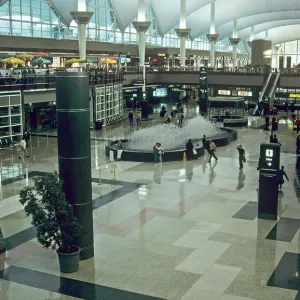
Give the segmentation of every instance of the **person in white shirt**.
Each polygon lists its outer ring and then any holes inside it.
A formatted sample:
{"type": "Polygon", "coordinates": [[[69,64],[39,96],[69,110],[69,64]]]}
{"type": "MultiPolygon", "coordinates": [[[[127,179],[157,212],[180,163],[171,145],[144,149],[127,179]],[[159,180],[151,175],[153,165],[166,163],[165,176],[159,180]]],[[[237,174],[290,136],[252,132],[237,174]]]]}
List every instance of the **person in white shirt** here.
{"type": "MultiPolygon", "coordinates": [[[[20,151],[24,152],[23,153],[23,158],[26,159],[24,158],[29,158],[29,156],[26,148],[27,144],[26,146],[26,141],[24,137],[23,137],[20,143],[20,151]]],[[[19,156],[19,159],[21,159],[21,156],[19,156]]]]}
{"type": "Polygon", "coordinates": [[[163,150],[161,146],[161,143],[158,143],[156,147],[158,152],[159,165],[160,164],[162,164],[162,160],[163,150]]]}
{"type": "Polygon", "coordinates": [[[208,161],[210,163],[211,161],[212,156],[217,162],[218,160],[218,159],[215,154],[216,152],[216,147],[215,143],[211,140],[210,141],[210,146],[209,144],[210,150],[210,157],[208,161]]]}

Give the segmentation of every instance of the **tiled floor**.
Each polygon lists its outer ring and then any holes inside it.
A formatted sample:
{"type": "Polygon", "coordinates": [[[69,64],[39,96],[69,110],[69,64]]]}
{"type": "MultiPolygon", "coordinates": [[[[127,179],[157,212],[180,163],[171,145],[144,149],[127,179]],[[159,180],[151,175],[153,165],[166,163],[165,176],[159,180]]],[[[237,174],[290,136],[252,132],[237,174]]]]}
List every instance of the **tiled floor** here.
{"type": "MultiPolygon", "coordinates": [[[[1,179],[2,185],[0,196],[0,225],[6,240],[8,252],[0,257],[0,300],[34,299],[39,300],[57,299],[144,300],[157,299],[180,300],[269,300],[289,300],[300,299],[300,232],[300,205],[294,187],[295,147],[295,137],[284,120],[280,124],[278,136],[282,144],[281,162],[285,166],[291,182],[284,185],[279,204],[279,221],[257,220],[257,199],[258,173],[256,169],[260,143],[268,141],[268,133],[258,129],[238,129],[238,141],[217,150],[219,159],[217,164],[208,164],[205,157],[196,161],[167,163],[161,166],[145,163],[118,162],[116,179],[114,180],[111,166],[104,154],[105,141],[99,140],[116,136],[127,136],[130,132],[127,122],[106,129],[100,133],[96,133],[92,142],[92,162],[95,252],[95,258],[80,263],[80,270],[73,274],[60,274],[56,254],[41,247],[35,239],[35,232],[18,201],[18,193],[24,186],[32,184],[32,177],[55,171],[57,167],[57,147],[55,138],[37,137],[33,139],[29,150],[31,156],[27,162],[18,159],[18,154],[11,150],[0,152],[1,179]],[[243,173],[238,171],[238,154],[235,148],[240,142],[245,146],[247,159],[243,173]],[[102,169],[102,185],[98,185],[98,168],[102,169]]],[[[189,115],[195,114],[195,106],[190,106],[189,115]]],[[[149,123],[154,124],[160,122],[157,118],[149,123]]]]}

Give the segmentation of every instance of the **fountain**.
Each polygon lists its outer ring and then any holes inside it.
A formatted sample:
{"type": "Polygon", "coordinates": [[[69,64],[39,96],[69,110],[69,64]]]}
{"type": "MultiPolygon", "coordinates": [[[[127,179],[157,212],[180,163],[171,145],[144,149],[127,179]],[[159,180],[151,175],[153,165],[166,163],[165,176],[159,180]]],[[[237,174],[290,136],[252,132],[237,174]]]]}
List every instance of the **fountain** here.
{"type": "Polygon", "coordinates": [[[181,128],[174,124],[163,124],[145,128],[137,131],[131,134],[128,139],[129,141],[125,146],[126,149],[142,151],[152,151],[153,146],[156,142],[160,142],[164,150],[176,150],[185,148],[185,145],[188,139],[192,139],[194,141],[201,141],[203,134],[210,137],[220,134],[220,130],[211,122],[200,116],[199,116],[185,122],[183,127],[181,128]]]}
{"type": "MultiPolygon", "coordinates": [[[[185,122],[183,126],[181,127],[174,124],[162,124],[145,128],[134,132],[129,136],[127,140],[122,140],[122,160],[147,162],[153,160],[153,155],[152,151],[153,147],[157,142],[161,143],[164,150],[164,161],[174,161],[183,159],[183,153],[185,150],[185,145],[188,139],[192,139],[198,157],[205,154],[201,140],[204,133],[208,139],[213,139],[217,146],[223,146],[228,144],[237,138],[237,132],[234,130],[226,128],[219,128],[213,123],[201,116],[198,116],[185,122]]],[[[118,141],[115,141],[106,146],[106,155],[110,157],[113,155],[114,159],[117,159],[118,148],[116,145],[118,141]]]]}

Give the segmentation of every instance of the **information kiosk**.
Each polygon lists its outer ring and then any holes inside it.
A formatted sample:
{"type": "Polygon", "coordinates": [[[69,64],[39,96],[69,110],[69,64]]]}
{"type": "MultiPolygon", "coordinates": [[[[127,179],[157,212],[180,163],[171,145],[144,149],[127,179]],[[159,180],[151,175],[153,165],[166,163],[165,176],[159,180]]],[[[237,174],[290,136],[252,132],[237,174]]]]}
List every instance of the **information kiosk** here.
{"type": "Polygon", "coordinates": [[[278,200],[278,177],[280,166],[280,144],[269,144],[261,144],[260,149],[259,172],[260,170],[259,179],[258,207],[258,218],[263,219],[277,220],[278,200]]]}

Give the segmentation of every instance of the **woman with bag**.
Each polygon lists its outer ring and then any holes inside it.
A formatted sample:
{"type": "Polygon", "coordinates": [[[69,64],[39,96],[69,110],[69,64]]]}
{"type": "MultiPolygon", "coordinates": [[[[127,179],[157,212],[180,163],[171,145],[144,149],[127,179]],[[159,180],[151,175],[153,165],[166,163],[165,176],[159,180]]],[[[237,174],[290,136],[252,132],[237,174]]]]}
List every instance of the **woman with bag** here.
{"type": "Polygon", "coordinates": [[[239,154],[239,162],[240,168],[238,169],[242,170],[243,168],[243,163],[247,162],[246,161],[245,154],[245,150],[244,150],[242,145],[240,145],[242,144],[238,145],[237,149],[239,154]]]}

